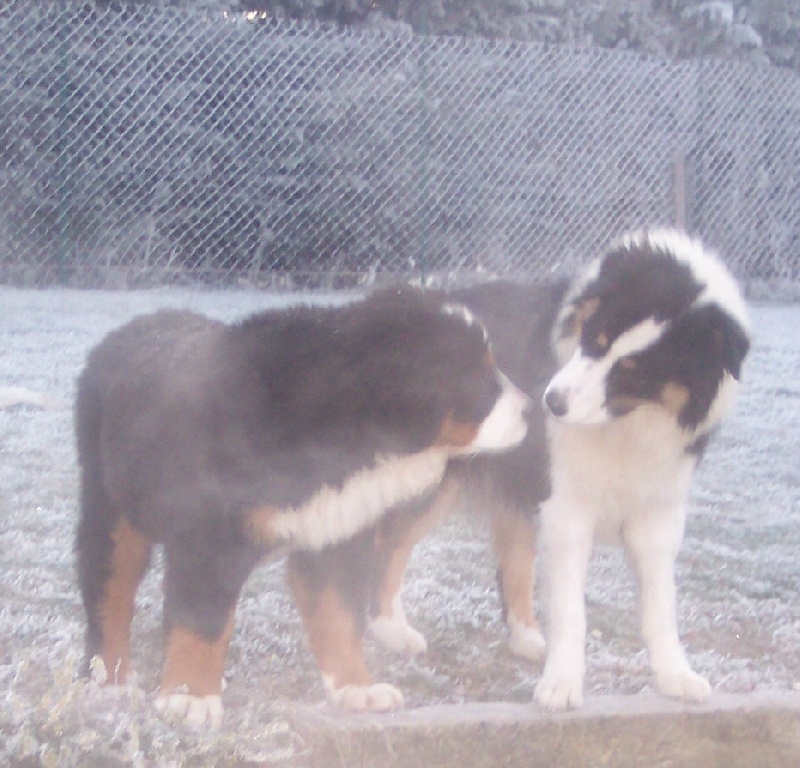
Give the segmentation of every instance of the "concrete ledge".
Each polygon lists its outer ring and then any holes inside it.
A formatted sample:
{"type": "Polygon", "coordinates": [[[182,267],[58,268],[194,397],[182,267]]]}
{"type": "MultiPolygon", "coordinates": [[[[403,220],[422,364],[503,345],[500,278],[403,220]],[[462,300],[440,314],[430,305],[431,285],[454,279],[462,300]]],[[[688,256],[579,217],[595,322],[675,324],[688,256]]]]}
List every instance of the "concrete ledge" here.
{"type": "Polygon", "coordinates": [[[745,695],[717,694],[705,705],[683,705],[653,695],[590,697],[582,710],[547,716],[534,705],[498,703],[420,708],[390,715],[341,716],[321,711],[295,712],[291,721],[308,748],[301,764],[316,768],[379,768],[501,768],[568,768],[642,768],[798,768],[800,764],[800,694],[774,692],[745,695]]]}

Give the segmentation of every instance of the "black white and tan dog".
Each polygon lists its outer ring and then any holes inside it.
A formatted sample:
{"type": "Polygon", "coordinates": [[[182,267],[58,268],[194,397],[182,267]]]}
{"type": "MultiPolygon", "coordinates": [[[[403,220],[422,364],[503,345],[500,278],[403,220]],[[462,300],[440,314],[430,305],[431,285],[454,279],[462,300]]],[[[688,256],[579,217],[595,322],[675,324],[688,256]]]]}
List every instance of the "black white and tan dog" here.
{"type": "Polygon", "coordinates": [[[720,261],[697,242],[673,230],[631,233],[595,262],[570,291],[553,330],[553,343],[560,367],[545,390],[551,463],[552,494],[542,508],[542,535],[546,556],[549,650],[536,696],[542,707],[557,710],[582,704],[586,626],[584,596],[587,568],[594,538],[601,537],[621,542],[638,580],[642,635],[657,688],[666,696],[702,702],[710,693],[709,683],[690,668],[678,636],[674,563],[683,537],[686,504],[693,472],[712,434],[732,406],[749,343],[747,310],[737,285],[720,261]]]}
{"type": "Polygon", "coordinates": [[[712,434],[733,403],[749,341],[745,304],[734,280],[716,256],[680,231],[662,229],[628,234],[584,270],[574,282],[524,286],[501,283],[476,286],[454,294],[487,326],[498,363],[519,387],[543,404],[534,410],[528,435],[519,447],[502,455],[480,457],[467,463],[453,459],[435,503],[415,517],[387,517],[381,522],[383,547],[380,574],[375,591],[373,629],[386,644],[413,652],[425,649],[425,641],[405,620],[399,590],[408,556],[422,532],[460,498],[488,510],[492,524],[504,614],[510,626],[512,650],[534,659],[545,645],[531,609],[535,547],[534,513],[540,504],[548,621],[548,654],[535,696],[544,708],[558,710],[582,704],[586,629],[584,590],[593,542],[600,537],[623,544],[639,582],[642,633],[658,689],[668,696],[698,701],[709,696],[709,683],[691,670],[677,635],[674,565],[683,534],[686,502],[693,472],[712,434]]]}
{"type": "Polygon", "coordinates": [[[525,437],[530,401],[496,368],[484,328],[464,308],[408,287],[383,291],[338,308],[308,306],[261,313],[231,326],[185,311],[163,311],[138,318],[107,336],[91,353],[77,386],[76,427],[81,476],[81,512],[76,541],[79,581],[88,621],[86,662],[99,655],[111,682],[124,682],[130,670],[130,631],[136,591],[156,542],[165,552],[165,661],[156,705],[170,717],[198,726],[218,724],[222,716],[221,693],[225,655],[233,630],[236,600],[249,573],[264,557],[289,551],[289,582],[329,695],[337,705],[354,710],[388,710],[402,705],[402,694],[388,683],[373,684],[364,661],[360,632],[368,586],[362,572],[371,565],[363,546],[381,517],[439,485],[450,457],[505,450],[525,437]]]}

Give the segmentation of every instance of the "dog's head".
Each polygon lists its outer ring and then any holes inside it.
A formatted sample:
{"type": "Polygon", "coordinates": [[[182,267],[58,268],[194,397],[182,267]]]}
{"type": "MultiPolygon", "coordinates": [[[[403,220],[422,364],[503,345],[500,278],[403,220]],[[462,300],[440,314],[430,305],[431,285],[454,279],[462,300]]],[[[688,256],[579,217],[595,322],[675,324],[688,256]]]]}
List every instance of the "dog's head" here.
{"type": "Polygon", "coordinates": [[[403,433],[416,424],[415,435],[427,434],[426,439],[453,454],[469,454],[505,450],[519,444],[526,435],[531,402],[496,365],[486,329],[466,307],[446,300],[435,292],[427,292],[404,286],[375,293],[364,305],[366,313],[360,321],[371,338],[366,348],[372,349],[372,364],[385,384],[380,385],[384,393],[379,421],[389,418],[397,423],[397,431],[403,433]]]}
{"type": "Polygon", "coordinates": [[[749,345],[745,307],[737,285],[720,261],[694,240],[674,230],[639,231],[624,238],[588,268],[568,295],[555,327],[553,341],[561,367],[548,384],[544,396],[545,408],[557,420],[577,424],[597,424],[621,417],[644,405],[662,407],[674,416],[680,426],[690,432],[705,431],[721,419],[734,394],[749,345]]]}

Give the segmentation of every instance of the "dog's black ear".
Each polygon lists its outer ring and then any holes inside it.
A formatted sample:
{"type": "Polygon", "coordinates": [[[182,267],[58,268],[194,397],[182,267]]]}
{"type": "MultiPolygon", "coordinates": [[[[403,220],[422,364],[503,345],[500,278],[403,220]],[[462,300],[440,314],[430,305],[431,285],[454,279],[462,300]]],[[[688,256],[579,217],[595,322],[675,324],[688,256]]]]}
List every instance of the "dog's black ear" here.
{"type": "MultiPolygon", "coordinates": [[[[742,363],[750,350],[750,338],[744,328],[735,321],[733,321],[733,325],[725,339],[725,349],[727,356],[725,366],[731,373],[734,378],[738,379],[741,374],[742,363]]],[[[731,321],[731,317],[727,317],[729,325],[731,321]]]]}
{"type": "Polygon", "coordinates": [[[740,380],[742,364],[750,348],[750,340],[744,328],[732,317],[724,311],[717,309],[719,317],[714,321],[713,338],[714,350],[725,368],[735,379],[740,380]]]}
{"type": "MultiPolygon", "coordinates": [[[[678,352],[691,350],[695,353],[692,359],[706,371],[716,368],[726,371],[738,380],[741,374],[741,366],[750,346],[750,341],[746,331],[734,317],[716,304],[709,304],[693,308],[676,320],[670,331],[678,352]]],[[[681,355],[685,360],[687,355],[681,355]]]]}
{"type": "Polygon", "coordinates": [[[738,380],[741,374],[742,363],[749,349],[750,342],[746,331],[734,317],[714,303],[692,308],[677,319],[669,329],[665,341],[672,349],[672,358],[677,365],[673,373],[676,383],[685,386],[691,397],[679,416],[680,423],[686,427],[695,428],[707,415],[723,377],[726,372],[738,380]]]}

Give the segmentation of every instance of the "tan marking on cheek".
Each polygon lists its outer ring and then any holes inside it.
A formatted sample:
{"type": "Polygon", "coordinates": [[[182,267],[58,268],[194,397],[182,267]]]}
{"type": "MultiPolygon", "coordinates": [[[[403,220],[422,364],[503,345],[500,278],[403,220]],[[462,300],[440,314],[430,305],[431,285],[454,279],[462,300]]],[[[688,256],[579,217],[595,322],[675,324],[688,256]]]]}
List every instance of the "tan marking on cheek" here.
{"type": "Polygon", "coordinates": [[[218,639],[209,640],[184,627],[176,626],[169,631],[166,641],[164,670],[162,674],[161,693],[168,693],[186,686],[188,694],[195,696],[221,695],[226,654],[234,628],[234,615],[232,611],[221,635],[218,639]]]}
{"type": "Polygon", "coordinates": [[[479,425],[468,423],[464,423],[456,421],[450,412],[443,422],[438,435],[432,447],[437,447],[454,448],[458,449],[468,447],[475,439],[479,431],[479,425]]]}
{"type": "Polygon", "coordinates": [[[264,507],[255,510],[248,515],[245,521],[245,531],[248,538],[253,542],[258,545],[266,547],[271,547],[279,544],[281,540],[274,530],[274,522],[279,514],[279,510],[274,507],[264,507]]]}
{"type": "Polygon", "coordinates": [[[153,543],[132,526],[124,519],[112,533],[113,549],[108,577],[105,586],[102,601],[99,607],[102,637],[100,655],[105,665],[109,683],[121,684],[125,682],[130,668],[130,630],[134,612],[136,592],[146,569],[153,543]]]}
{"type": "Polygon", "coordinates": [[[661,392],[661,401],[665,408],[671,413],[676,416],[680,414],[689,401],[689,392],[688,388],[682,385],[671,382],[664,386],[661,392]]]}
{"type": "Polygon", "coordinates": [[[362,638],[353,614],[337,591],[329,586],[318,592],[310,588],[300,573],[290,568],[289,581],[294,599],[302,618],[310,647],[321,673],[329,677],[335,690],[346,685],[368,686],[372,681],[364,660],[362,638]]]}

